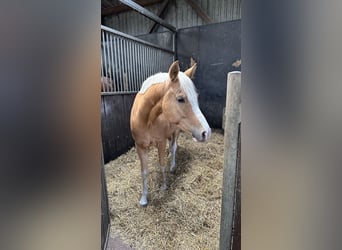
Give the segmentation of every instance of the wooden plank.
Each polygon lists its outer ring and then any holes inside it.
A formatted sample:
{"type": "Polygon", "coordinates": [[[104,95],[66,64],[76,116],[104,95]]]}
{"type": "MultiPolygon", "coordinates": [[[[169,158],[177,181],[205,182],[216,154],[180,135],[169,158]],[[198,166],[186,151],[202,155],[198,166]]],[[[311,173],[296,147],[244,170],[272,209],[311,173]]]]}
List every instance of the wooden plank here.
{"type": "Polygon", "coordinates": [[[108,0],[101,0],[101,2],[102,2],[107,6],[115,7],[114,6],[114,4],[108,0]]]}
{"type": "MultiPolygon", "coordinates": [[[[102,18],[104,16],[118,14],[122,12],[133,10],[130,7],[124,4],[120,4],[112,7],[104,8],[101,9],[101,14],[102,18]]],[[[163,1],[164,0],[138,0],[135,2],[142,6],[147,6],[159,3],[163,1]]]]}
{"type": "MultiPolygon", "coordinates": [[[[164,0],[164,1],[161,6],[157,14],[156,15],[161,18],[164,18],[166,11],[166,10],[168,7],[171,1],[172,2],[175,0],[164,0]]],[[[159,24],[155,22],[154,22],[148,30],[149,30],[149,33],[153,33],[153,32],[157,31],[159,24]]]]}
{"type": "Polygon", "coordinates": [[[158,23],[168,29],[172,31],[172,32],[176,32],[176,27],[168,23],[143,7],[136,3],[131,0],[119,0],[120,2],[125,4],[146,17],[158,23]]]}
{"type": "Polygon", "coordinates": [[[108,239],[110,231],[110,216],[108,200],[107,188],[105,175],[104,170],[104,156],[103,149],[101,146],[101,250],[105,250],[108,242],[108,239]]]}
{"type": "Polygon", "coordinates": [[[125,124],[125,143],[126,143],[125,147],[125,151],[132,147],[134,145],[134,141],[131,134],[130,125],[130,119],[131,107],[132,109],[134,99],[136,94],[131,94],[129,95],[125,95],[124,98],[124,102],[125,124]]]}
{"type": "Polygon", "coordinates": [[[136,93],[131,94],[101,96],[103,108],[101,106],[101,131],[103,143],[104,159],[106,163],[111,160],[115,159],[118,156],[125,152],[132,147],[134,143],[130,130],[130,113],[136,93]]]}
{"type": "Polygon", "coordinates": [[[185,0],[195,11],[205,22],[209,24],[214,22],[213,21],[212,18],[205,12],[197,2],[198,1],[192,0],[185,0]]]}
{"type": "Polygon", "coordinates": [[[105,163],[106,163],[110,160],[113,159],[116,148],[115,134],[114,133],[116,129],[115,119],[117,119],[118,118],[114,115],[113,104],[113,98],[110,97],[112,96],[103,96],[105,105],[105,114],[104,127],[105,131],[103,133],[104,146],[106,147],[104,150],[105,163]]]}
{"type": "Polygon", "coordinates": [[[239,125],[238,143],[237,162],[236,178],[235,195],[234,215],[233,224],[232,246],[232,250],[241,250],[241,122],[239,125]]]}
{"type": "Polygon", "coordinates": [[[221,217],[220,238],[219,249],[224,250],[231,249],[231,244],[233,223],[234,203],[235,178],[236,176],[237,152],[238,132],[238,121],[240,113],[239,105],[241,101],[240,91],[241,89],[241,72],[237,71],[228,73],[226,104],[226,116],[224,140],[224,160],[223,179],[222,194],[221,217]]]}

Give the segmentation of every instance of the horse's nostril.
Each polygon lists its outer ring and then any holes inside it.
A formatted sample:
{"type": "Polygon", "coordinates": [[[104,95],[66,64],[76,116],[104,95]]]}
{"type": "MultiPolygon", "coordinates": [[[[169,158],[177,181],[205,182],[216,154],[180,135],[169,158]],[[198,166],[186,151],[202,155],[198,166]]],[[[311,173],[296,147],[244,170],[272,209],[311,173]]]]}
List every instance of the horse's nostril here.
{"type": "Polygon", "coordinates": [[[206,133],[207,135],[206,131],[203,131],[202,134],[202,138],[205,139],[206,139],[206,133]]]}

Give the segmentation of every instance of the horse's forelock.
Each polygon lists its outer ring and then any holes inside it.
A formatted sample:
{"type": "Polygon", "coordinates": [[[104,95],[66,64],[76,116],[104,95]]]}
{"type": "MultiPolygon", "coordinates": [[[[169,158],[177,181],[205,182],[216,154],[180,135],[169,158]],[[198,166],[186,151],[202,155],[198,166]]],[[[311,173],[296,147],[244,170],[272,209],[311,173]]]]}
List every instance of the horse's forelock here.
{"type": "Polygon", "coordinates": [[[210,131],[210,128],[206,120],[199,107],[198,102],[198,97],[197,92],[194,85],[192,81],[187,75],[182,72],[179,72],[179,76],[178,74],[181,89],[183,90],[186,95],[188,100],[192,107],[192,109],[194,113],[198,119],[203,128],[207,131],[210,131]]]}
{"type": "Polygon", "coordinates": [[[192,81],[185,73],[181,72],[179,72],[178,79],[179,77],[180,86],[186,95],[189,102],[193,108],[193,109],[197,109],[198,107],[198,96],[194,85],[192,81]]]}

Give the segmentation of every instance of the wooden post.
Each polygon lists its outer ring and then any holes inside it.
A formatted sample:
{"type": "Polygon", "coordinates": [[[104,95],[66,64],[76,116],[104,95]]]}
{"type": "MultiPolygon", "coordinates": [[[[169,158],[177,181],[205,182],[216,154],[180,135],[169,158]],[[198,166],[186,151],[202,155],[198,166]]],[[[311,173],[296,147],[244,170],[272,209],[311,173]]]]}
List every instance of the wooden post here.
{"type": "Polygon", "coordinates": [[[101,140],[101,250],[103,250],[107,249],[107,245],[110,233],[110,217],[109,206],[108,201],[107,188],[104,170],[104,158],[102,144],[102,138],[101,140]]]}
{"type": "Polygon", "coordinates": [[[227,86],[225,127],[224,142],[224,155],[223,178],[222,194],[221,217],[220,237],[219,248],[221,250],[231,250],[231,243],[233,220],[235,178],[236,172],[237,154],[238,132],[238,126],[240,111],[241,93],[240,95],[241,87],[241,72],[239,71],[228,72],[227,86]]]}

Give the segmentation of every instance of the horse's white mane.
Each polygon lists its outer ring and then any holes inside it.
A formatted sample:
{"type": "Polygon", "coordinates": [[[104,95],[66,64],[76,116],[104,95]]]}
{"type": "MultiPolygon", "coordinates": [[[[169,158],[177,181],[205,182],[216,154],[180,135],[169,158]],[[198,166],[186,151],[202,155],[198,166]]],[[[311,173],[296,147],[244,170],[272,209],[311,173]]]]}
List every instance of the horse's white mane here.
{"type": "Polygon", "coordinates": [[[140,90],[139,93],[143,94],[144,93],[153,85],[155,84],[164,83],[169,79],[169,77],[168,73],[158,73],[149,77],[144,81],[140,90]]]}
{"type": "MultiPolygon", "coordinates": [[[[180,84],[181,89],[184,91],[189,101],[193,107],[199,106],[198,105],[197,93],[194,85],[192,81],[185,73],[181,72],[179,72],[178,76],[180,84]]],[[[152,85],[157,84],[164,84],[169,78],[169,74],[167,73],[158,73],[149,77],[144,81],[140,90],[139,93],[144,94],[152,85]]]]}

